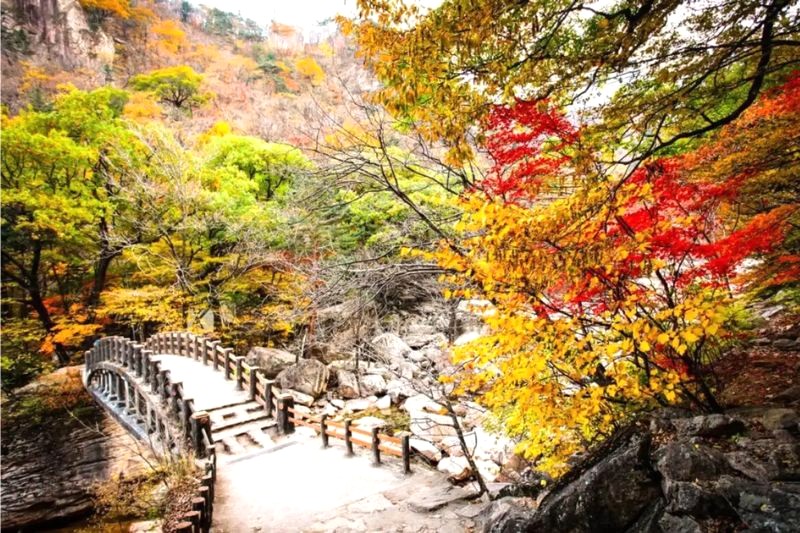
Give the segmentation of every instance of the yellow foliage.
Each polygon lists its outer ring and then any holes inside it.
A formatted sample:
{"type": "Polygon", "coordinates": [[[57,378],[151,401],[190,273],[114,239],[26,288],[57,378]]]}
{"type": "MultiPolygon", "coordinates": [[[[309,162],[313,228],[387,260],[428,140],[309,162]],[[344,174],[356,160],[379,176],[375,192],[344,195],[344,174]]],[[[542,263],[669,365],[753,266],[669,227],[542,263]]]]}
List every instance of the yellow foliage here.
{"type": "Polygon", "coordinates": [[[160,51],[172,54],[176,54],[185,44],[186,40],[186,35],[177,22],[169,19],[164,19],[152,25],[151,30],[155,36],[157,41],[157,45],[160,51]]]}
{"type": "Polygon", "coordinates": [[[299,59],[295,62],[295,67],[300,74],[311,81],[313,85],[319,85],[325,80],[325,73],[318,63],[310,56],[306,56],[299,59]]]}
{"type": "Polygon", "coordinates": [[[85,9],[105,11],[121,19],[128,19],[131,15],[131,8],[129,0],[79,0],[80,5],[85,9]]]}
{"type": "Polygon", "coordinates": [[[123,110],[123,114],[125,117],[138,122],[146,123],[155,120],[160,119],[163,113],[162,109],[154,99],[148,93],[134,92],[129,94],[129,98],[123,110]]]}

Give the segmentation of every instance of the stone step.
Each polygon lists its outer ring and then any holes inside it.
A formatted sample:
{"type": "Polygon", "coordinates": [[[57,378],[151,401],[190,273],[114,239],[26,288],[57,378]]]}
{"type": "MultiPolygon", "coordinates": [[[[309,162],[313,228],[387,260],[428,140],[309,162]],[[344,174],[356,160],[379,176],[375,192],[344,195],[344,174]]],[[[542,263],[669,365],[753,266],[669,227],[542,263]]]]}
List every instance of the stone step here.
{"type": "Polygon", "coordinates": [[[220,441],[226,452],[233,455],[240,454],[246,452],[246,448],[239,443],[235,437],[228,437],[220,441]]]}
{"type": "Polygon", "coordinates": [[[228,429],[259,421],[270,420],[272,419],[261,406],[255,402],[249,402],[239,405],[210,413],[212,434],[218,432],[228,429]]]}
{"type": "Polygon", "coordinates": [[[263,446],[273,444],[267,433],[267,432],[276,426],[276,421],[271,418],[260,420],[253,422],[238,426],[230,427],[226,429],[211,431],[216,442],[228,438],[234,438],[243,434],[252,433],[251,437],[257,442],[269,440],[266,444],[262,444],[263,446]]]}

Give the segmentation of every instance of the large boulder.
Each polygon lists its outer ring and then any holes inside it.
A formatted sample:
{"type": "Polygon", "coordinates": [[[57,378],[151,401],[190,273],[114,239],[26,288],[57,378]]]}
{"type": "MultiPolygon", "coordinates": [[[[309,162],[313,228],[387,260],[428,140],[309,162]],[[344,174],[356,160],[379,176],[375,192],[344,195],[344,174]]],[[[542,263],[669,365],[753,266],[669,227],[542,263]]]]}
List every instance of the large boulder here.
{"type": "Polygon", "coordinates": [[[384,362],[398,364],[404,361],[406,357],[412,350],[410,346],[401,338],[393,333],[382,333],[371,340],[371,345],[379,359],[384,362]]]}
{"type": "Polygon", "coordinates": [[[387,381],[380,375],[372,374],[368,374],[361,377],[360,381],[361,383],[361,393],[365,396],[382,396],[387,390],[387,381]]]}
{"type": "Polygon", "coordinates": [[[297,356],[287,351],[274,348],[255,346],[250,349],[246,357],[246,362],[252,366],[260,368],[266,376],[271,379],[275,378],[280,372],[292,365],[296,362],[297,356]]]}
{"type": "Polygon", "coordinates": [[[425,395],[420,394],[407,398],[402,408],[408,412],[410,419],[409,428],[413,435],[422,439],[438,443],[447,437],[457,434],[452,418],[447,414],[445,408],[425,395]]]}
{"type": "Polygon", "coordinates": [[[336,393],[341,397],[347,399],[359,398],[359,386],[356,374],[354,373],[343,369],[332,367],[332,372],[335,377],[336,387],[336,393]]]}
{"type": "Polygon", "coordinates": [[[326,390],[329,377],[329,371],[327,367],[319,361],[312,359],[300,360],[297,364],[295,364],[285,369],[277,375],[276,380],[282,389],[292,389],[311,396],[316,399],[326,390]]]}

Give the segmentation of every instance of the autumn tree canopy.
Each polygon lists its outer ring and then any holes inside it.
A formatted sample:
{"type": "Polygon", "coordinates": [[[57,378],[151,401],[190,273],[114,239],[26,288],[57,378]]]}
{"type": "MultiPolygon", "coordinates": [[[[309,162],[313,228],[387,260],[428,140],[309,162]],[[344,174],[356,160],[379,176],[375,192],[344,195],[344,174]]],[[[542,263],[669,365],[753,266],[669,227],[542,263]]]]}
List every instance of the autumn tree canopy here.
{"type": "Polygon", "coordinates": [[[607,2],[536,1],[516,2],[493,0],[474,2],[448,2],[430,11],[410,1],[359,1],[360,19],[342,23],[353,34],[365,59],[385,85],[376,96],[392,110],[424,123],[428,136],[449,141],[456,157],[469,156],[471,128],[487,117],[493,103],[547,99],[560,106],[580,105],[589,131],[583,140],[601,148],[625,136],[626,145],[606,155],[607,160],[629,161],[713,130],[735,119],[753,103],[762,90],[776,84],[797,59],[798,12],[790,9],[790,0],[715,2],[699,10],[688,2],[647,0],[607,2]]]}
{"type": "Polygon", "coordinates": [[[798,283],[797,234],[800,212],[796,187],[788,183],[797,171],[796,126],[798,87],[798,15],[786,1],[721,3],[714,9],[695,9],[686,2],[616,2],[611,5],[562,2],[447,2],[429,11],[407,2],[364,2],[358,20],[342,22],[358,43],[367,63],[384,83],[372,97],[427,138],[445,142],[452,161],[488,160],[486,176],[460,195],[457,204],[463,213],[455,237],[446,237],[435,253],[420,252],[448,270],[446,297],[490,300],[493,309],[484,316],[491,333],[455,349],[454,359],[464,371],[452,378],[459,393],[475,395],[495,413],[507,433],[519,439],[519,450],[549,473],[563,473],[569,457],[601,439],[642,410],[675,403],[699,410],[720,410],[713,367],[735,342],[742,299],[768,286],[798,283]]]}

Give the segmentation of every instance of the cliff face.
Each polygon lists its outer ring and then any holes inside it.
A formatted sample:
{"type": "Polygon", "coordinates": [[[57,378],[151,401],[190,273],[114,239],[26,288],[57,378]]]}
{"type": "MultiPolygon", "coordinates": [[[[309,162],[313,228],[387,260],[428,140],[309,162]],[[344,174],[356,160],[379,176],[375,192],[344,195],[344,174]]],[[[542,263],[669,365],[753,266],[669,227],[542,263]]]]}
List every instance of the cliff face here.
{"type": "MultiPolygon", "coordinates": [[[[59,386],[66,384],[66,395],[76,395],[70,407],[54,409],[44,418],[26,415],[19,423],[7,423],[4,416],[2,443],[2,486],[1,501],[3,530],[35,531],[45,524],[62,523],[91,513],[95,486],[103,481],[123,475],[129,479],[145,473],[152,458],[145,444],[137,441],[104,411],[93,403],[81,386],[78,367],[68,367],[46,377],[48,387],[53,387],[50,378],[56,374],[59,386]]],[[[34,390],[22,392],[27,399],[20,400],[29,405],[36,401],[46,405],[51,399],[34,390]]]]}
{"type": "Polygon", "coordinates": [[[2,23],[4,42],[4,57],[10,61],[12,54],[42,61],[59,63],[65,69],[88,68],[100,68],[114,60],[114,40],[100,28],[91,26],[88,15],[76,0],[2,0],[2,23]],[[6,42],[11,42],[12,46],[6,46],[6,42]]]}

